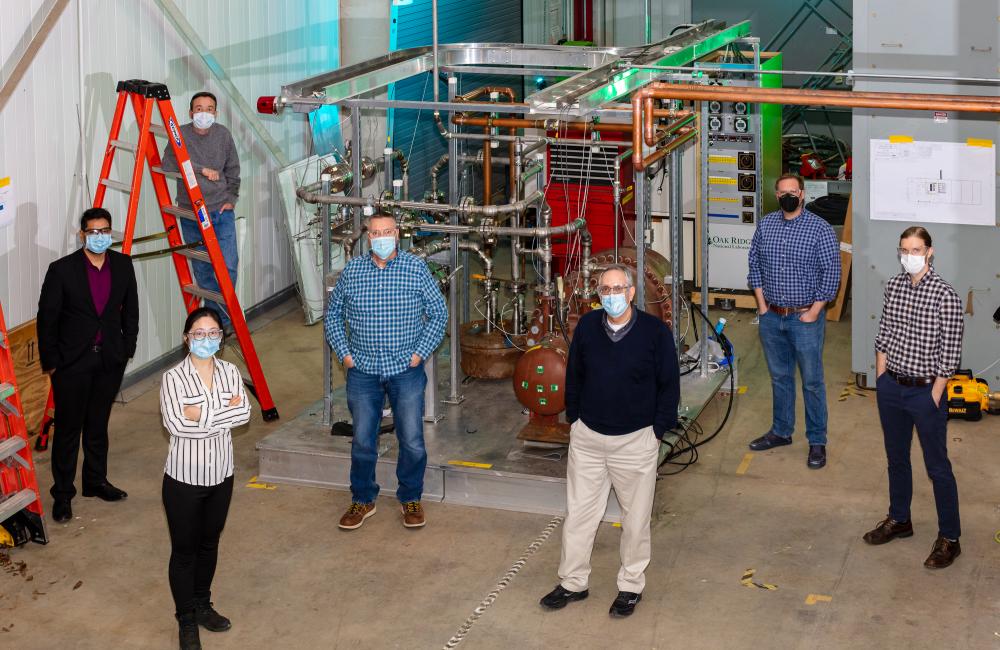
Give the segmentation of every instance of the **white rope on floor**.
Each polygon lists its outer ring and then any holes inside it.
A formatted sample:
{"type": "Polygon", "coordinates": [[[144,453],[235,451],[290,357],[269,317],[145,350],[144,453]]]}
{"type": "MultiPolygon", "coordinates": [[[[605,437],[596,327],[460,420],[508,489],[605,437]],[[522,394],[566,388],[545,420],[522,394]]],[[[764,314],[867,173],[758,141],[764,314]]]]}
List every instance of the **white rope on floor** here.
{"type": "Polygon", "coordinates": [[[496,600],[501,592],[510,584],[527,561],[541,546],[548,539],[551,534],[563,521],[563,516],[557,516],[550,521],[538,536],[525,550],[522,554],[510,567],[496,585],[478,605],[452,638],[444,646],[444,650],[450,650],[457,647],[464,639],[474,624],[496,600]]]}

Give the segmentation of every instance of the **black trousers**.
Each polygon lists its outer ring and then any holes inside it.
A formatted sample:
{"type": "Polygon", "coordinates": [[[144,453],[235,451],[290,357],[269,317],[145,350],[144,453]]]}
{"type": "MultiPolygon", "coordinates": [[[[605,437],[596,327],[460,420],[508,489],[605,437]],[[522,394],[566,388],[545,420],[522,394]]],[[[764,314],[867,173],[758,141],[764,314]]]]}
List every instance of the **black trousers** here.
{"type": "Polygon", "coordinates": [[[889,514],[895,521],[909,521],[913,490],[910,451],[914,427],[917,432],[927,473],[932,483],[938,518],[938,535],[957,540],[961,533],[957,484],[947,452],[947,395],[943,395],[939,404],[934,405],[930,386],[917,387],[903,386],[886,372],[877,380],[877,399],[888,463],[889,491],[890,503],[889,514]]]}
{"type": "Polygon", "coordinates": [[[96,487],[107,481],[108,423],[112,406],[121,384],[125,366],[106,367],[100,351],[88,350],[83,357],[67,369],[59,369],[52,376],[55,405],[55,432],[52,443],[51,458],[53,477],[52,496],[58,500],[71,500],[77,492],[74,483],[82,435],[84,454],[82,481],[84,488],[96,487]]]}
{"type": "Polygon", "coordinates": [[[165,474],[163,480],[162,495],[171,541],[171,554],[169,564],[169,582],[177,614],[192,610],[196,599],[210,599],[212,582],[216,570],[219,540],[225,524],[232,495],[234,478],[230,476],[220,484],[213,486],[196,486],[180,482],[165,474]]]}

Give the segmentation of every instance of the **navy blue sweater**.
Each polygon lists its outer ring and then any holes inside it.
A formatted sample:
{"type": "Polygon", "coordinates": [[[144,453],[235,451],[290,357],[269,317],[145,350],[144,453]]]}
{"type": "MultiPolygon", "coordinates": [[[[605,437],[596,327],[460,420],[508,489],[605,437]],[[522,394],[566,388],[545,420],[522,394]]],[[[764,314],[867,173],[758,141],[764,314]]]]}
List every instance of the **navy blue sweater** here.
{"type": "Polygon", "coordinates": [[[671,330],[663,321],[640,310],[636,321],[629,332],[617,343],[611,340],[604,328],[605,311],[595,310],[584,315],[578,322],[570,348],[566,382],[566,418],[571,423],[580,417],[590,429],[606,435],[623,435],[652,425],[657,439],[677,425],[680,394],[679,364],[671,330]]]}

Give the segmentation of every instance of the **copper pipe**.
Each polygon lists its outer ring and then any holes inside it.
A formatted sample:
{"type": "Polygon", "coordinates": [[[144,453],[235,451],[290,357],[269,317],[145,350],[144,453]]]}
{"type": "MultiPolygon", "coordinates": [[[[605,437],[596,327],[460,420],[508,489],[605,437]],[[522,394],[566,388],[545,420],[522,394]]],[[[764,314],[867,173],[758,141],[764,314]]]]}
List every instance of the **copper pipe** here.
{"type": "Polygon", "coordinates": [[[490,86],[483,86],[467,93],[456,97],[454,101],[461,102],[466,102],[471,101],[483,95],[493,93],[497,93],[506,97],[510,103],[514,103],[515,99],[515,93],[512,88],[508,87],[490,86]]]}
{"type": "MultiPolygon", "coordinates": [[[[748,103],[766,103],[786,105],[804,105],[837,106],[856,108],[883,108],[899,110],[940,110],[965,112],[1000,113],[1000,98],[979,96],[905,93],[806,90],[787,88],[736,88],[732,87],[653,83],[634,93],[632,101],[633,123],[646,125],[646,120],[651,120],[651,116],[642,114],[647,98],[700,101],[737,98],[748,103]]],[[[633,132],[633,164],[636,170],[643,170],[648,163],[642,153],[643,129],[636,128],[633,132]]]]}
{"type": "Polygon", "coordinates": [[[697,128],[693,127],[684,127],[678,131],[679,135],[645,159],[645,166],[648,167],[655,163],[673,151],[694,138],[699,132],[697,128]]]}
{"type": "MultiPolygon", "coordinates": [[[[452,118],[453,123],[458,125],[483,126],[489,121],[492,126],[515,129],[545,129],[564,128],[570,130],[629,133],[633,132],[633,125],[628,123],[615,123],[565,122],[557,120],[542,119],[500,118],[471,117],[459,115],[452,118]]],[[[693,114],[689,111],[673,111],[657,109],[653,111],[652,116],[657,117],[688,118],[693,114]]]]}

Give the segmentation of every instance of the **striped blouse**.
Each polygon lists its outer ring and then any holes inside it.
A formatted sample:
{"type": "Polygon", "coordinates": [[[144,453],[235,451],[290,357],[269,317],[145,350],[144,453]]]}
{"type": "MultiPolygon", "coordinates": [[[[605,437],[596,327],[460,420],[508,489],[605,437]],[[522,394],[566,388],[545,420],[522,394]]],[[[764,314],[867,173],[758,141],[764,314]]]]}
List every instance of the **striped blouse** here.
{"type": "Polygon", "coordinates": [[[234,473],[234,458],[231,428],[247,423],[250,418],[251,406],[238,368],[229,362],[215,359],[212,390],[207,389],[190,359],[187,355],[184,360],[163,375],[160,394],[161,412],[164,426],[170,434],[169,449],[164,472],[177,481],[198,486],[217,486],[234,473]],[[188,419],[183,412],[186,406],[200,406],[200,418],[196,421],[188,419]],[[236,396],[241,398],[237,406],[229,406],[230,400],[236,396]]]}

